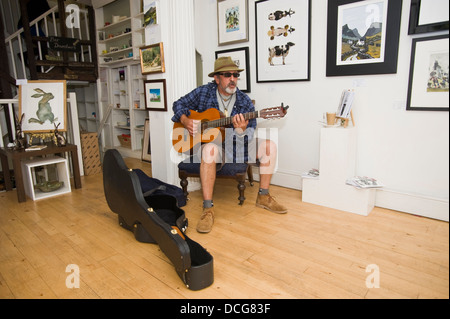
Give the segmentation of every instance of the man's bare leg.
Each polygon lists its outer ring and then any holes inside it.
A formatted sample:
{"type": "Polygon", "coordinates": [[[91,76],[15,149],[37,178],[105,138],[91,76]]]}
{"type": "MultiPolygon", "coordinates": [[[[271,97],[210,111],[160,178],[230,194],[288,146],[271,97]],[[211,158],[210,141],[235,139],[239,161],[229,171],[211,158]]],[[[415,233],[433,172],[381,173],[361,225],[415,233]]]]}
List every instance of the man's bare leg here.
{"type": "Polygon", "coordinates": [[[270,182],[275,168],[277,153],[276,144],[269,140],[264,140],[258,147],[258,158],[260,162],[260,190],[256,202],[256,206],[267,209],[269,211],[282,214],[287,212],[287,208],[280,204],[275,201],[275,200],[269,193],[270,182]]]}
{"type": "Polygon", "coordinates": [[[214,209],[212,205],[214,186],[216,178],[216,164],[220,157],[220,153],[217,145],[213,144],[207,144],[203,146],[202,153],[202,158],[200,168],[200,178],[202,187],[202,191],[204,203],[203,213],[197,225],[197,231],[201,233],[207,233],[211,231],[214,221],[214,209]],[[205,205],[206,202],[209,205],[205,205]]]}

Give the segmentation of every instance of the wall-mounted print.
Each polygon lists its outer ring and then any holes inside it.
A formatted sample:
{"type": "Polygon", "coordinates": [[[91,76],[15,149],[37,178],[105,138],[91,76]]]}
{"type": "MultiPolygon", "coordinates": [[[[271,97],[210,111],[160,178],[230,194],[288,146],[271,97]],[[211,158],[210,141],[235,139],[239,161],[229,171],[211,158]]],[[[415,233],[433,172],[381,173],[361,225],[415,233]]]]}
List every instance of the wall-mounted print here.
{"type": "Polygon", "coordinates": [[[162,42],[146,46],[140,48],[140,56],[141,70],[143,75],[147,74],[156,73],[164,73],[165,71],[163,44],[162,42]]]}
{"type": "Polygon", "coordinates": [[[408,34],[415,34],[449,30],[449,0],[411,0],[410,15],[408,34]]]}
{"type": "Polygon", "coordinates": [[[220,57],[225,57],[229,56],[233,61],[240,69],[244,69],[244,71],[240,73],[240,76],[238,80],[238,86],[240,90],[247,93],[251,92],[250,76],[249,53],[249,47],[240,48],[218,51],[216,51],[215,54],[216,59],[220,57]]]}
{"type": "Polygon", "coordinates": [[[448,78],[449,66],[449,35],[447,35],[424,38],[419,38],[413,39],[411,58],[410,76],[408,89],[407,110],[438,111],[449,111],[449,82],[448,78]]]}
{"type": "Polygon", "coordinates": [[[326,76],[334,76],[376,74],[388,74],[397,72],[398,53],[402,0],[338,0],[328,2],[327,53],[327,63],[326,76]]]}
{"type": "Polygon", "coordinates": [[[249,40],[248,33],[248,0],[217,0],[217,10],[218,32],[218,45],[221,46],[243,42],[247,42],[249,40]]]}
{"type": "Polygon", "coordinates": [[[27,81],[27,83],[19,86],[19,114],[25,114],[22,123],[22,131],[25,133],[40,133],[53,131],[57,125],[59,131],[67,131],[67,109],[66,104],[67,100],[66,89],[66,81],[62,80],[41,80],[37,81],[27,81]]]}
{"type": "Polygon", "coordinates": [[[144,0],[143,6],[144,18],[144,27],[145,27],[158,24],[158,19],[157,15],[158,15],[157,1],[144,0]]]}
{"type": "Polygon", "coordinates": [[[145,97],[145,101],[146,109],[152,111],[167,111],[166,85],[166,79],[161,79],[159,80],[145,80],[144,83],[145,97]]]}
{"type": "Polygon", "coordinates": [[[310,48],[311,38],[310,34],[311,16],[311,0],[279,0],[275,1],[265,0],[255,2],[256,36],[256,42],[257,82],[305,81],[310,81],[310,48]]]}

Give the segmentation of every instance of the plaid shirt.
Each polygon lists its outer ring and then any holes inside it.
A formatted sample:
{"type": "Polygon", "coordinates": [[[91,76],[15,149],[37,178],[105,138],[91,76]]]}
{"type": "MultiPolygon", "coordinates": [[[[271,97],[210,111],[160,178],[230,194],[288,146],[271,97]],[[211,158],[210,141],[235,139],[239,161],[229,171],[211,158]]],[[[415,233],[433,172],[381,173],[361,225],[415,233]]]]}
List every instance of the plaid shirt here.
{"type": "MultiPolygon", "coordinates": [[[[216,94],[217,84],[213,81],[200,87],[199,87],[174,102],[173,107],[174,116],[172,118],[172,122],[179,122],[182,115],[190,116],[190,109],[199,112],[203,112],[212,107],[220,110],[216,94]]],[[[256,119],[251,119],[243,136],[236,135],[233,129],[233,134],[226,134],[225,145],[226,161],[246,162],[249,161],[249,156],[245,141],[248,142],[253,140],[254,132],[257,124],[256,119]]],[[[238,89],[236,91],[236,101],[231,113],[231,117],[237,114],[242,114],[255,111],[254,106],[250,98],[238,89]]]]}

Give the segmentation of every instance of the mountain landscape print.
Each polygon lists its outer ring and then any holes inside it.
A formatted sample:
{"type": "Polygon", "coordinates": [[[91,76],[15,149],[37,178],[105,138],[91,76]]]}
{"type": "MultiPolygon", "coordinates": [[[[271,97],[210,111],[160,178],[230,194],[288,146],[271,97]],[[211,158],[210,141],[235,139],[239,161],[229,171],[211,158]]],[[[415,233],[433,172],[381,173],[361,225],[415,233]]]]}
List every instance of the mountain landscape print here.
{"type": "Polygon", "coordinates": [[[346,64],[369,63],[383,62],[384,59],[385,25],[384,21],[386,16],[386,0],[364,1],[354,3],[340,8],[339,20],[340,30],[338,37],[338,45],[337,64],[346,64]]]}

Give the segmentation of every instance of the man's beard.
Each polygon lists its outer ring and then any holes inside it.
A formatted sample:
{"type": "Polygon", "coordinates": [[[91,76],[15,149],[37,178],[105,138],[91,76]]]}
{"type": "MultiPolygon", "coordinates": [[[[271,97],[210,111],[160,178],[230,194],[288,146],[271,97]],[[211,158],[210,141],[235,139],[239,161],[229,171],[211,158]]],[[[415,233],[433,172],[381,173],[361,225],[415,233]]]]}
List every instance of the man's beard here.
{"type": "Polygon", "coordinates": [[[225,91],[229,94],[234,94],[236,91],[237,87],[234,87],[233,89],[227,86],[225,89],[225,91]]]}

